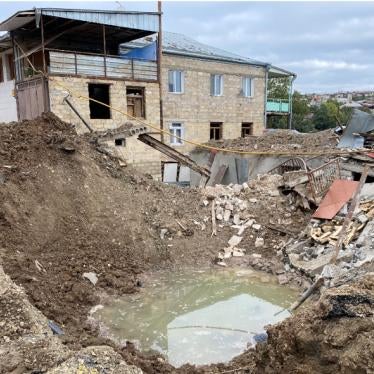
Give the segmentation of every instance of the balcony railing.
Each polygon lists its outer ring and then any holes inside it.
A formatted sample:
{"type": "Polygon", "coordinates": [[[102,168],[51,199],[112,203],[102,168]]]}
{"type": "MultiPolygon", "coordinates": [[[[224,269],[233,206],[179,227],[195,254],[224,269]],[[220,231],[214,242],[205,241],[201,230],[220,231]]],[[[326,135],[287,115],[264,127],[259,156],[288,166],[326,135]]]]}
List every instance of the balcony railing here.
{"type": "Polygon", "coordinates": [[[133,80],[148,81],[157,81],[157,62],[153,61],[121,58],[117,56],[108,56],[96,54],[55,50],[49,50],[49,73],[53,74],[75,76],[83,76],[102,77],[133,80]]]}
{"type": "Polygon", "coordinates": [[[290,100],[282,99],[276,99],[268,98],[267,100],[266,107],[266,111],[268,112],[281,113],[289,113],[290,108],[289,101],[290,100]]]}

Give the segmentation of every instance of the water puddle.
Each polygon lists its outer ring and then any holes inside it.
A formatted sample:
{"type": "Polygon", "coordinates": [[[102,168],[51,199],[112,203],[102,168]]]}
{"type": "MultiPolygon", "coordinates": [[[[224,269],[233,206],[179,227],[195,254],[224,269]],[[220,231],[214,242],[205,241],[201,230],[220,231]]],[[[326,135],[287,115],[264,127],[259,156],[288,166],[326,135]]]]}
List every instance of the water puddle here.
{"type": "Polygon", "coordinates": [[[165,355],[171,364],[178,367],[186,363],[200,365],[228,361],[254,343],[253,335],[264,332],[264,325],[275,323],[287,317],[289,313],[285,311],[277,315],[273,315],[289,305],[297,298],[297,292],[286,287],[278,285],[272,277],[247,270],[228,270],[218,271],[209,270],[200,272],[188,271],[173,273],[164,273],[160,275],[137,294],[123,297],[95,312],[94,316],[107,331],[108,335],[118,341],[131,340],[143,351],[155,350],[165,355]]]}

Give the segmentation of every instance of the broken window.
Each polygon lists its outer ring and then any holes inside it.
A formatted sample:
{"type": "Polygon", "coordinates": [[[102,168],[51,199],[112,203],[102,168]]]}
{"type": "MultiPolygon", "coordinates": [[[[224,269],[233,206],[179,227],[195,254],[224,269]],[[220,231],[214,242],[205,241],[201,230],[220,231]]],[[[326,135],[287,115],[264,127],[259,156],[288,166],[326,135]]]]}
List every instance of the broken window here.
{"type": "Polygon", "coordinates": [[[120,146],[125,147],[126,145],[126,139],[124,138],[119,138],[115,139],[115,146],[120,146]]]}
{"type": "MultiPolygon", "coordinates": [[[[109,90],[109,84],[94,84],[88,83],[89,94],[89,98],[99,101],[107,105],[110,105],[109,90]]],[[[90,100],[89,104],[90,114],[90,119],[110,119],[111,117],[110,108],[97,102],[90,100]]]]}
{"type": "Polygon", "coordinates": [[[243,77],[242,78],[242,96],[247,97],[253,97],[253,80],[251,77],[247,76],[243,77]]]}
{"type": "Polygon", "coordinates": [[[183,132],[183,124],[181,123],[172,123],[169,129],[171,134],[170,137],[170,144],[175,145],[179,145],[183,144],[182,138],[183,132]]]}
{"type": "Polygon", "coordinates": [[[177,70],[169,70],[168,77],[168,82],[169,92],[174,93],[183,93],[184,91],[184,75],[183,71],[177,70]]]}
{"type": "Polygon", "coordinates": [[[223,94],[223,75],[213,74],[211,76],[211,95],[214,96],[222,96],[223,94]]]}
{"type": "Polygon", "coordinates": [[[143,87],[127,87],[126,89],[127,105],[127,113],[133,117],[140,118],[145,118],[145,105],[144,92],[145,92],[143,87]]]}
{"type": "Polygon", "coordinates": [[[210,125],[210,139],[213,140],[218,140],[222,139],[222,129],[223,125],[222,122],[211,122],[210,125]]]}
{"type": "Polygon", "coordinates": [[[252,135],[253,131],[253,123],[249,122],[244,122],[242,123],[241,132],[241,137],[244,138],[244,137],[252,135]]]}

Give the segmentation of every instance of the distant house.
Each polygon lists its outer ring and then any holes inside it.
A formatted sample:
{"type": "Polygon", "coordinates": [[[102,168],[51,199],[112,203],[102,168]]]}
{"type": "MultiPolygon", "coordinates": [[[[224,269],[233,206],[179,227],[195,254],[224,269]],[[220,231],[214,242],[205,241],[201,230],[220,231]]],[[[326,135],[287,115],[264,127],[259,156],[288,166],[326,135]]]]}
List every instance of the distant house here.
{"type": "MultiPolygon", "coordinates": [[[[273,115],[292,115],[291,100],[278,100],[267,96],[267,86],[269,78],[288,77],[292,86],[295,74],[266,63],[241,56],[200,43],[183,35],[165,32],[162,41],[162,50],[158,42],[161,14],[155,13],[42,8],[19,12],[0,24],[0,31],[8,31],[7,35],[0,39],[0,52],[2,71],[0,78],[0,122],[35,118],[45,111],[52,111],[62,119],[76,125],[78,131],[87,131],[87,125],[94,130],[116,129],[129,120],[112,108],[117,108],[153,126],[152,133],[160,127],[172,135],[160,134],[160,139],[180,152],[187,153],[198,143],[261,134],[266,127],[266,117],[273,115]],[[79,96],[94,99],[89,101],[68,96],[68,90],[72,90],[79,96]],[[104,106],[92,100],[99,100],[111,107],[104,106]],[[38,71],[34,71],[28,60],[38,71]]],[[[117,139],[112,144],[131,163],[156,177],[161,177],[161,163],[172,162],[170,158],[160,154],[133,138],[125,140],[117,139]]]]}

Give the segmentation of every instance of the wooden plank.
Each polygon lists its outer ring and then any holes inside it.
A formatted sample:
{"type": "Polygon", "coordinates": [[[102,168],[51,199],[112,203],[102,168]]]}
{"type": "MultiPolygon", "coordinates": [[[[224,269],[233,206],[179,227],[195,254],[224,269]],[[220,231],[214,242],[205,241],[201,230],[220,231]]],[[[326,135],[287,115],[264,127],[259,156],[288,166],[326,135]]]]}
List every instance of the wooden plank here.
{"type": "Polygon", "coordinates": [[[350,224],[353,217],[353,214],[359,202],[359,195],[368,175],[369,167],[370,166],[366,165],[363,171],[357,188],[352,199],[352,202],[348,212],[343,223],[343,226],[341,231],[337,242],[335,248],[335,252],[330,261],[330,263],[335,264],[346,235],[346,232],[350,224]]]}
{"type": "Polygon", "coordinates": [[[221,164],[216,174],[213,179],[212,185],[220,184],[221,183],[224,176],[228,168],[228,166],[224,164],[221,164]]]}

